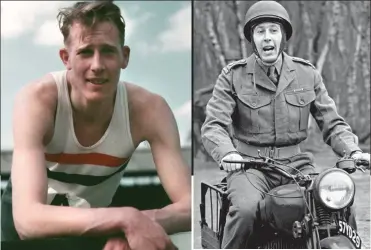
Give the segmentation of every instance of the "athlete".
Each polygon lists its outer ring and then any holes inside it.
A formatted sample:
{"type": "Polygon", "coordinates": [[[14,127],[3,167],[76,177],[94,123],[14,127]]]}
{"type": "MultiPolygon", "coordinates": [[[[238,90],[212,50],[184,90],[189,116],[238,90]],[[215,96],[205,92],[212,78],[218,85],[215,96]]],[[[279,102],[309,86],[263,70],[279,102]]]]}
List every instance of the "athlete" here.
{"type": "Polygon", "coordinates": [[[125,43],[125,22],[118,7],[110,1],[98,1],[96,2],[79,2],[68,8],[62,10],[58,15],[65,46],[60,50],[59,55],[66,69],[61,71],[52,72],[28,84],[17,94],[13,115],[14,149],[10,181],[2,198],[2,240],[30,239],[48,237],[91,235],[104,235],[122,233],[125,237],[112,238],[108,240],[105,249],[176,249],[168,236],[173,233],[190,231],[191,223],[191,205],[190,170],[182,158],[179,135],[173,114],[165,100],[160,96],[133,84],[119,81],[121,70],[126,69],[129,61],[130,49],[125,43]],[[139,144],[145,141],[149,142],[160,181],[173,203],[161,209],[142,211],[132,207],[109,207],[124,171],[133,153],[139,144]]]}

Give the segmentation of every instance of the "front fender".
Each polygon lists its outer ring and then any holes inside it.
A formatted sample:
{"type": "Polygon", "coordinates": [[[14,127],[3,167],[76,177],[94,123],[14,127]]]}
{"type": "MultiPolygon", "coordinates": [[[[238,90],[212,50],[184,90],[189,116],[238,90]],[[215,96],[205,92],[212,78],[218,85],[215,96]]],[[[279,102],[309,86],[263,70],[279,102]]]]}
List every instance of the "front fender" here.
{"type": "Polygon", "coordinates": [[[339,236],[334,236],[326,238],[321,240],[320,243],[322,249],[355,249],[354,245],[353,245],[349,239],[342,235],[337,235],[339,236]]]}

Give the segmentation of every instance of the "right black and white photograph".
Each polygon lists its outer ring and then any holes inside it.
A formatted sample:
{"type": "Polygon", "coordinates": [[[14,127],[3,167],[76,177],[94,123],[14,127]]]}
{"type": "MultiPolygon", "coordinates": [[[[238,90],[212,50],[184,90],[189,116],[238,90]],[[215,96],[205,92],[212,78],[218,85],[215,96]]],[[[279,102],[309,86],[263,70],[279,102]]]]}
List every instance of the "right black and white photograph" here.
{"type": "Polygon", "coordinates": [[[193,1],[193,200],[193,249],[317,249],[321,248],[370,249],[370,5],[369,1],[193,1]]]}

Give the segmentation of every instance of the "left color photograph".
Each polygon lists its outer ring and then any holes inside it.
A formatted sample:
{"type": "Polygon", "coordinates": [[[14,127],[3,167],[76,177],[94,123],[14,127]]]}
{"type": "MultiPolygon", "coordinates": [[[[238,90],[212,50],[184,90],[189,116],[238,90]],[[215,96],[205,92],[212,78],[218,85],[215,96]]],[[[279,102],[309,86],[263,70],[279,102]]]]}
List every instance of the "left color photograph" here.
{"type": "Polygon", "coordinates": [[[192,249],[191,226],[192,222],[191,205],[192,144],[191,127],[192,72],[191,63],[192,24],[191,1],[160,2],[144,1],[91,1],[14,2],[1,2],[1,218],[1,246],[2,250],[15,249],[89,249],[93,250],[126,249],[136,250],[149,249],[185,250],[192,249]]]}

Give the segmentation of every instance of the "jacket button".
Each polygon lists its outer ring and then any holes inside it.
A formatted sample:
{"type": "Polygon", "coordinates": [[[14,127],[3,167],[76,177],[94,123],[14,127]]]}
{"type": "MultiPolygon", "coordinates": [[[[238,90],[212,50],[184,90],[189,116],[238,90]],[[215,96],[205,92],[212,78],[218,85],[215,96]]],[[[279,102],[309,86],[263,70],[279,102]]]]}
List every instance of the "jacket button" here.
{"type": "Polygon", "coordinates": [[[256,105],[255,101],[253,104],[252,102],[252,106],[255,107],[256,105]]]}
{"type": "Polygon", "coordinates": [[[300,104],[304,104],[304,100],[302,99],[300,99],[299,102],[300,104]]]}

